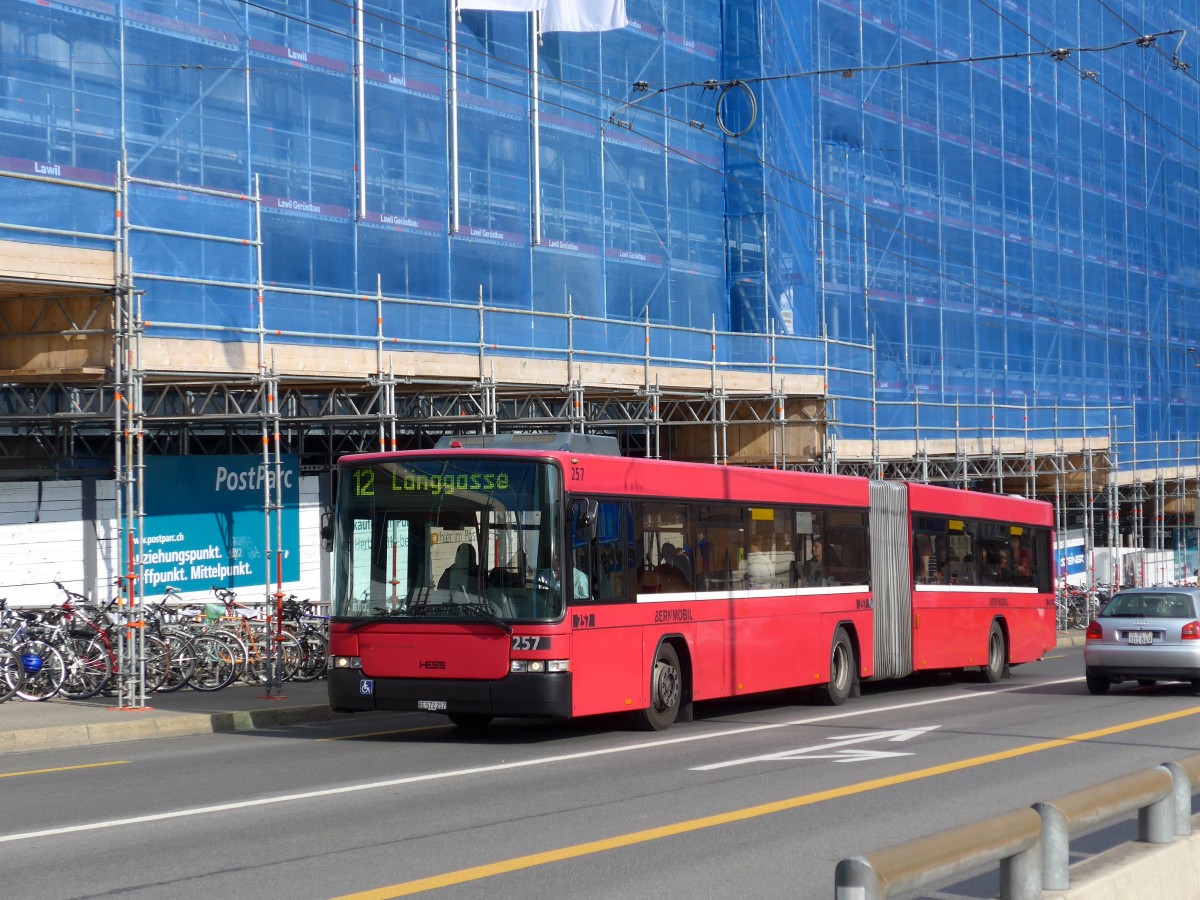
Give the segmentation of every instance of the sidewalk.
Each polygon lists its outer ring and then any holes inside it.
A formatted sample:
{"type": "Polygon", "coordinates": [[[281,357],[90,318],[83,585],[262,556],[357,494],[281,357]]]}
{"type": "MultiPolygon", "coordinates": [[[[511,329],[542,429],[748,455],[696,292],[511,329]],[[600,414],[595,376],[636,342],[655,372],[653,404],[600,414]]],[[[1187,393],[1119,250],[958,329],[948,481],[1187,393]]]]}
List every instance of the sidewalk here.
{"type": "Polygon", "coordinates": [[[285,684],[275,698],[268,698],[265,686],[236,684],[218,692],[199,692],[187,689],[167,694],[150,694],[146,709],[118,709],[117,698],[99,696],[87,701],[52,700],[31,703],[14,698],[0,705],[0,753],[82,747],[128,741],[234,731],[333,719],[341,716],[328,708],[325,679],[312,682],[285,684]]]}
{"type": "Polygon", "coordinates": [[[1058,632],[1057,637],[1057,647],[1061,648],[1066,647],[1081,647],[1085,645],[1085,631],[1081,629],[1070,631],[1058,632]]]}

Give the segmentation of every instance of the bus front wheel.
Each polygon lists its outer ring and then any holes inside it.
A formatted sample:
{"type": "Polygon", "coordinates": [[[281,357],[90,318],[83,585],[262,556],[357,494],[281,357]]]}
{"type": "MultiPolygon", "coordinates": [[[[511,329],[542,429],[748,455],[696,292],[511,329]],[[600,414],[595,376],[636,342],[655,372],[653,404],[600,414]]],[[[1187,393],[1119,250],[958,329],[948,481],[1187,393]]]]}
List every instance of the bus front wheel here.
{"type": "Polygon", "coordinates": [[[851,696],[854,685],[856,665],[853,648],[844,628],[838,627],[833,636],[830,653],[830,679],[828,683],[814,688],[816,701],[821,705],[840,706],[851,696]]]}
{"type": "Polygon", "coordinates": [[[659,646],[650,674],[650,704],[648,708],[639,711],[639,722],[645,730],[660,731],[669,728],[676,720],[680,709],[683,692],[683,675],[677,653],[669,643],[664,643],[659,646]]]}

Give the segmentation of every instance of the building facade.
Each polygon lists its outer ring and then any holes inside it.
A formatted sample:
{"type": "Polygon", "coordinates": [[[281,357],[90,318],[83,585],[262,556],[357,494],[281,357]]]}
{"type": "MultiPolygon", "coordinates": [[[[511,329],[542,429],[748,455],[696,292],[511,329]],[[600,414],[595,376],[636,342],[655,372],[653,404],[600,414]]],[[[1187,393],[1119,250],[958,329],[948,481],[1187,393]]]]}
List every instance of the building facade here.
{"type": "Polygon", "coordinates": [[[628,26],[599,32],[541,32],[533,14],[455,8],[451,0],[10,0],[0,11],[0,476],[7,480],[114,479],[115,519],[134,529],[143,456],[246,452],[298,454],[307,474],[324,472],[342,451],[420,445],[446,431],[595,430],[618,434],[629,453],[897,476],[1037,495],[1057,501],[1064,527],[1083,527],[1090,542],[1161,550],[1194,546],[1200,415],[1189,401],[1200,381],[1194,278],[1200,266],[1200,84],[1193,70],[1195,0],[1054,0],[1048,4],[893,0],[627,0],[628,26]]]}

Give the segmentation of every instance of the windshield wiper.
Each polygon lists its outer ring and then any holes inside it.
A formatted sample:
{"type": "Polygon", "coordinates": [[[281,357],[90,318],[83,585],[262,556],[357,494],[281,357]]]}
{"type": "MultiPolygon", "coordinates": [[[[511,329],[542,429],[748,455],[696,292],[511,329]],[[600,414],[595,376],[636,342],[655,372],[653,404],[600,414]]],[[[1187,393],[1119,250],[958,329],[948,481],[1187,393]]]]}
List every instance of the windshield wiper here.
{"type": "Polygon", "coordinates": [[[475,612],[490,623],[495,625],[503,630],[506,634],[510,635],[514,632],[512,626],[491,611],[480,604],[468,602],[458,604],[463,608],[475,612]]]}
{"type": "Polygon", "coordinates": [[[375,614],[351,625],[350,630],[356,630],[362,627],[384,621],[403,614],[400,610],[388,611],[379,611],[378,607],[373,611],[375,614]]]}

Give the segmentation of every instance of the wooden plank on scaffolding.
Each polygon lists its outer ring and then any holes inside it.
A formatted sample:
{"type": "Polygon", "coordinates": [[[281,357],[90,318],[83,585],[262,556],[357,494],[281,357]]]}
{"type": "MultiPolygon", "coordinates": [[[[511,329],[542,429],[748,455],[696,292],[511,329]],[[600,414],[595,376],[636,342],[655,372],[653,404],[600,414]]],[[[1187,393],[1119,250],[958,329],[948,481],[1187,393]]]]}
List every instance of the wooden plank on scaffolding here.
{"type": "Polygon", "coordinates": [[[115,283],[114,251],[15,241],[0,241],[0,281],[14,283],[0,286],[0,294],[27,293],[54,293],[63,285],[111,288],[115,283]]]}
{"type": "MultiPolygon", "coordinates": [[[[157,337],[152,320],[141,343],[141,363],[147,372],[198,372],[251,376],[259,371],[257,343],[157,337]]],[[[606,365],[577,362],[569,373],[565,360],[549,360],[510,356],[486,356],[484,374],[503,385],[566,385],[580,376],[586,388],[638,390],[645,386],[645,371],[641,365],[606,365]]],[[[281,378],[294,377],[344,379],[348,377],[366,378],[378,371],[378,352],[373,346],[343,347],[322,345],[316,353],[312,345],[287,342],[286,337],[272,336],[265,350],[281,378]]],[[[468,353],[402,352],[386,349],[382,367],[400,379],[474,381],[480,377],[478,354],[468,353]]],[[[706,369],[651,368],[651,378],[665,390],[709,391],[712,374],[706,369]]],[[[727,377],[726,390],[770,395],[773,386],[767,373],[741,373],[727,377]]],[[[791,395],[815,396],[824,393],[823,382],[818,376],[792,376],[785,380],[785,390],[791,395]]]]}

